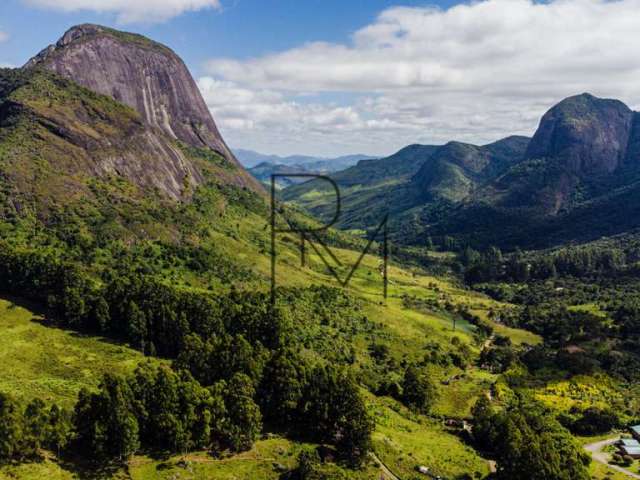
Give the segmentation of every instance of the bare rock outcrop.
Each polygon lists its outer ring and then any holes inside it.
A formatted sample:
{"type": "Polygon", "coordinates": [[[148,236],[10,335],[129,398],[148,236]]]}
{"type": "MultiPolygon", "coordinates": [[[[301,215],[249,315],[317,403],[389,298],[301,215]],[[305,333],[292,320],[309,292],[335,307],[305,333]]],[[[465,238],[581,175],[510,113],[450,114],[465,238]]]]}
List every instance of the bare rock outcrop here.
{"type": "MultiPolygon", "coordinates": [[[[260,186],[241,166],[225,143],[193,78],[182,60],[170,48],[139,35],[122,32],[98,25],[86,24],[70,28],[57,43],[46,48],[27,63],[25,67],[43,67],[98,93],[110,96],[116,100],[135,109],[148,125],[164,133],[168,138],[178,140],[190,146],[198,148],[208,147],[221,155],[238,169],[232,181],[238,185],[260,191],[260,186]]],[[[200,175],[192,175],[196,182],[200,175]]]]}
{"type": "Polygon", "coordinates": [[[596,173],[611,173],[621,166],[625,160],[630,139],[634,114],[626,105],[616,100],[601,99],[589,94],[584,94],[564,99],[544,115],[527,151],[527,158],[557,158],[569,172],[580,176],[596,173]]]}

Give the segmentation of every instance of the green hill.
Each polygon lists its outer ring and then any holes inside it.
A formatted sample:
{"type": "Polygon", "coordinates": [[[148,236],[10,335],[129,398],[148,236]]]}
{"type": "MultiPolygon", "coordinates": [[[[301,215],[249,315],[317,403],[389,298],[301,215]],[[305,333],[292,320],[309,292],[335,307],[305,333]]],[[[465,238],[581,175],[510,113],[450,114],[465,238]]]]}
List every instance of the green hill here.
{"type": "MultiPolygon", "coordinates": [[[[341,187],[341,215],[336,226],[358,231],[374,229],[387,213],[391,218],[392,234],[401,243],[407,243],[405,231],[407,225],[413,225],[416,214],[425,225],[432,222],[422,216],[432,216],[434,209],[448,211],[452,205],[472,197],[476,192],[521,160],[529,142],[526,137],[511,137],[482,147],[458,142],[451,142],[440,147],[417,145],[407,147],[387,158],[359,162],[357,166],[332,175],[332,179],[341,187]]],[[[335,194],[331,185],[319,179],[302,184],[289,187],[282,194],[283,198],[326,220],[333,217],[335,210],[335,194]]]]}

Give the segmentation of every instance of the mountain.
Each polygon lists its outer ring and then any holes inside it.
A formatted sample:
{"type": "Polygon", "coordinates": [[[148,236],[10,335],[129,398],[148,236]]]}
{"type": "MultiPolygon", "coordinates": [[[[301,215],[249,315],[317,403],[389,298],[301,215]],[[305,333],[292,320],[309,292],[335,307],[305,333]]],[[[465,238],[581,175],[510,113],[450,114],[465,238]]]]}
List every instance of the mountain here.
{"type": "MultiPolygon", "coordinates": [[[[271,187],[271,177],[275,174],[281,175],[298,174],[305,174],[312,173],[312,171],[307,169],[303,166],[295,165],[290,166],[282,164],[275,164],[267,162],[263,162],[253,167],[248,169],[248,172],[270,189],[271,187]]],[[[301,177],[288,177],[284,176],[276,178],[276,186],[280,189],[309,180],[309,178],[301,177]]]]}
{"type": "MultiPolygon", "coordinates": [[[[220,155],[238,170],[233,181],[240,186],[259,189],[258,184],[244,171],[224,142],[194,80],[181,59],[169,48],[139,35],[122,32],[96,25],[87,24],[70,28],[55,45],[49,46],[24,65],[27,69],[44,68],[100,94],[106,95],[138,112],[148,129],[156,135],[160,133],[169,141],[179,141],[193,148],[208,148],[220,155]]],[[[201,175],[186,165],[191,183],[199,184],[202,180],[201,175]]],[[[184,162],[175,148],[164,155],[174,157],[176,162],[184,162]]]]}
{"type": "Polygon", "coordinates": [[[634,156],[632,134],[635,115],[629,108],[619,101],[598,99],[588,93],[563,100],[544,115],[525,155],[526,163],[508,173],[497,181],[483,198],[500,206],[509,207],[526,207],[543,210],[548,213],[556,213],[569,207],[577,189],[587,187],[599,178],[613,177],[632,164],[634,156]]]}
{"type": "Polygon", "coordinates": [[[423,164],[411,181],[411,186],[425,198],[435,199],[440,198],[455,201],[461,200],[467,197],[481,185],[501,174],[514,164],[520,161],[529,143],[529,139],[525,137],[509,137],[485,146],[478,146],[457,142],[451,142],[437,149],[431,157],[423,164]]]}
{"type": "Polygon", "coordinates": [[[239,199],[246,190],[264,196],[264,189],[240,165],[226,146],[192,78],[181,60],[166,47],[138,36],[92,25],[71,28],[59,41],[36,56],[22,69],[0,70],[0,175],[2,181],[2,218],[23,222],[32,215],[49,228],[69,228],[65,219],[72,219],[85,241],[98,242],[141,236],[175,239],[180,227],[171,216],[205,190],[230,191],[239,199]]]}
{"type": "MultiPolygon", "coordinates": [[[[426,204],[457,202],[463,199],[522,159],[530,139],[523,137],[510,137],[488,145],[478,146],[457,142],[450,142],[443,146],[421,145],[412,145],[404,148],[392,156],[382,159],[361,161],[355,166],[331,176],[341,188],[343,212],[338,224],[346,228],[359,229],[375,227],[388,213],[397,225],[407,212],[426,204]]],[[[314,181],[286,189],[283,193],[284,200],[292,201],[325,218],[331,218],[335,209],[332,201],[333,191],[326,182],[314,181]],[[325,192],[325,197],[318,195],[314,191],[325,192]]]]}
{"type": "MultiPolygon", "coordinates": [[[[602,99],[587,93],[565,99],[554,106],[543,116],[533,138],[509,137],[489,145],[478,146],[455,142],[427,150],[411,146],[386,159],[382,159],[370,165],[362,163],[333,176],[343,188],[343,214],[339,227],[362,230],[374,228],[387,213],[391,215],[392,234],[397,242],[420,245],[427,241],[427,236],[440,242],[446,237],[455,237],[460,243],[484,247],[495,245],[510,249],[515,247],[540,248],[571,242],[581,242],[630,231],[639,227],[640,199],[640,115],[618,100],[602,99]]],[[[316,214],[328,217],[334,212],[330,191],[317,181],[287,188],[283,193],[284,199],[295,202],[316,214]],[[324,197],[314,190],[327,192],[324,197]]]]}
{"type": "MultiPolygon", "coordinates": [[[[527,149],[524,159],[447,214],[447,218],[432,220],[431,234],[438,235],[450,234],[460,237],[463,241],[486,245],[492,243],[510,248],[517,246],[534,248],[551,246],[569,242],[581,242],[630,231],[640,226],[637,215],[640,211],[640,129],[640,116],[618,100],[601,99],[589,94],[583,94],[565,99],[550,109],[543,117],[527,149]]],[[[418,241],[421,235],[417,235],[410,241],[418,241]]]]}
{"type": "Polygon", "coordinates": [[[276,155],[268,155],[249,150],[239,149],[235,149],[234,151],[241,164],[247,168],[252,168],[262,163],[267,163],[275,165],[281,165],[299,168],[303,168],[311,172],[318,173],[322,173],[339,171],[354,165],[361,160],[375,158],[370,156],[359,154],[342,156],[333,158],[317,157],[301,155],[293,155],[284,157],[276,155]]]}

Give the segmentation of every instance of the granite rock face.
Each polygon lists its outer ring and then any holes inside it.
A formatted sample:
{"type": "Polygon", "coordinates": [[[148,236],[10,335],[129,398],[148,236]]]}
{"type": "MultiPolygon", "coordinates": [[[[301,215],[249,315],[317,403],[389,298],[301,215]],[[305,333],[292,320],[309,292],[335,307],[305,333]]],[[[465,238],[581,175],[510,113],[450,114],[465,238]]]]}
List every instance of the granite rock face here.
{"type": "Polygon", "coordinates": [[[579,176],[595,173],[611,173],[621,166],[626,158],[631,136],[634,114],[629,108],[620,101],[596,98],[588,93],[564,99],[544,115],[527,151],[526,158],[556,158],[570,172],[579,176]]]}
{"type": "MultiPolygon", "coordinates": [[[[241,167],[224,141],[190,73],[182,60],[169,48],[139,35],[127,33],[96,25],[87,24],[71,28],[56,44],[48,47],[28,62],[25,67],[43,67],[54,72],[98,93],[110,96],[116,100],[135,109],[141,116],[146,124],[161,132],[170,139],[174,139],[196,148],[209,147],[238,168],[234,181],[238,185],[260,191],[258,183],[241,167]]],[[[199,175],[191,176],[198,183],[199,175]]]]}

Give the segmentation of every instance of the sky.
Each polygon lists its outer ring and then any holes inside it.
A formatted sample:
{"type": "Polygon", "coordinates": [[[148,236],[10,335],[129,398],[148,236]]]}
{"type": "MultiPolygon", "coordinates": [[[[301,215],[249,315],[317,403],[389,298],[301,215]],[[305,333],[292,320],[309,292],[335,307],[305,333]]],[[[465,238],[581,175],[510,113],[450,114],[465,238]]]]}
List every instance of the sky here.
{"type": "Polygon", "coordinates": [[[144,34],[173,48],[187,63],[226,141],[233,147],[281,155],[304,154],[328,157],[349,154],[388,155],[411,143],[440,144],[453,140],[485,144],[513,134],[532,135],[545,111],[563,98],[585,92],[622,100],[631,107],[640,107],[640,0],[481,0],[472,2],[392,0],[0,0],[0,67],[18,67],[73,25],[89,22],[144,34]]]}

